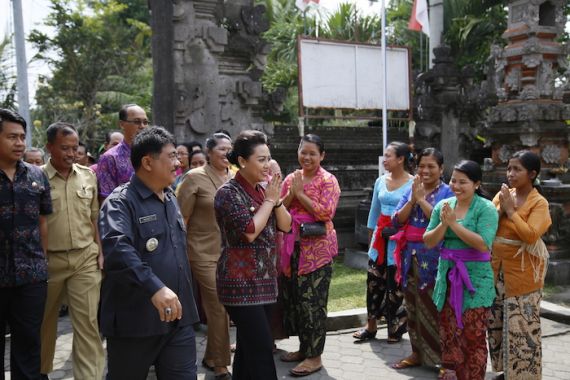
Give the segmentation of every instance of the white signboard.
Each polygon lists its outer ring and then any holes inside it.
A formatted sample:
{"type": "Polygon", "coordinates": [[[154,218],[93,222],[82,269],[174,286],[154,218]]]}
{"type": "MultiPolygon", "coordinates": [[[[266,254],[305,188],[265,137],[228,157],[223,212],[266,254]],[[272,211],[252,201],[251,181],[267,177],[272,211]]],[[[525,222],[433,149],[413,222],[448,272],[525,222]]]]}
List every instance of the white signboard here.
{"type": "MultiPolygon", "coordinates": [[[[382,93],[382,71],[381,48],[376,45],[347,43],[322,40],[305,39],[301,38],[299,42],[299,89],[303,107],[312,108],[381,109],[383,104],[382,93]]],[[[388,110],[410,110],[410,69],[409,52],[407,48],[397,47],[387,47],[387,91],[388,95],[387,104],[388,110]]]]}

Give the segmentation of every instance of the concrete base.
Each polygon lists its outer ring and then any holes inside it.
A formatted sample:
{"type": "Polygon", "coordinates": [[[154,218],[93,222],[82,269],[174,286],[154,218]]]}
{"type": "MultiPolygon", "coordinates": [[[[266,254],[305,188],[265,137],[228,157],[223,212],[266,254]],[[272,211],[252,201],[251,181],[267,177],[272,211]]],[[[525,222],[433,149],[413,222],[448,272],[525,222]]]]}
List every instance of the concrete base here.
{"type": "Polygon", "coordinates": [[[328,313],[327,318],[327,331],[334,331],[358,328],[364,325],[367,321],[367,312],[366,308],[361,308],[359,309],[354,309],[328,313]]]}

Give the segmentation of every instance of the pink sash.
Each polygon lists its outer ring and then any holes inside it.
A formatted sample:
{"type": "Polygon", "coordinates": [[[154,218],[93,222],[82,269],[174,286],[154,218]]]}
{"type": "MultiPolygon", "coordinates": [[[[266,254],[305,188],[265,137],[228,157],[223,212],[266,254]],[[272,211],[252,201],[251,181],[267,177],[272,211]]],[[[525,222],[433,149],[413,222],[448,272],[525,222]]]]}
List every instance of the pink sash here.
{"type": "Polygon", "coordinates": [[[407,275],[407,273],[402,273],[402,254],[406,246],[408,241],[415,242],[419,242],[423,241],[423,235],[426,229],[426,228],[417,227],[407,224],[403,228],[399,230],[396,234],[390,237],[390,240],[394,240],[396,242],[396,246],[394,252],[394,261],[396,265],[396,271],[395,278],[397,283],[400,284],[403,276],[407,275]]]}
{"type": "MultiPolygon", "coordinates": [[[[299,234],[300,225],[304,223],[309,223],[317,221],[312,215],[306,214],[300,214],[293,208],[290,212],[292,220],[291,231],[284,235],[280,253],[280,269],[283,274],[288,277],[291,277],[291,258],[294,248],[296,238],[299,234]]],[[[303,257],[299,257],[299,267],[301,267],[304,262],[303,257]]]]}

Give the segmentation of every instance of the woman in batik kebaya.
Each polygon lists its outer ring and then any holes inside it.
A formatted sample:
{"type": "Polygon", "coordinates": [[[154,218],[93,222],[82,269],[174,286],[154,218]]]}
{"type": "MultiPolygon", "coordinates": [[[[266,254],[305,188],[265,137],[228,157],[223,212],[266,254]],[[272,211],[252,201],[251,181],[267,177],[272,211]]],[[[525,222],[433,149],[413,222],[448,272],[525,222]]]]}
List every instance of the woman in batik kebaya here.
{"type": "Polygon", "coordinates": [[[492,251],[492,265],[494,270],[497,297],[493,306],[489,329],[489,343],[490,355],[494,371],[503,372],[495,378],[523,380],[541,379],[541,366],[542,356],[541,343],[540,304],[548,260],[548,253],[541,237],[551,225],[548,202],[536,188],[541,166],[540,157],[529,151],[521,151],[514,154],[509,161],[507,169],[508,187],[505,183],[493,201],[499,213],[499,226],[492,251]]]}
{"type": "Polygon", "coordinates": [[[486,336],[490,308],[495,298],[495,291],[490,252],[497,228],[498,214],[493,203],[483,197],[481,188],[482,172],[480,166],[472,161],[462,161],[454,167],[450,182],[450,186],[455,196],[437,203],[432,212],[429,224],[424,235],[424,243],[429,248],[434,248],[443,241],[433,295],[433,300],[440,314],[440,337],[442,356],[439,379],[484,380],[487,361],[487,347],[486,336]]]}
{"type": "Polygon", "coordinates": [[[273,342],[270,323],[272,304],[276,303],[278,290],[275,246],[276,230],[288,232],[290,228],[291,218],[280,199],[281,177],[275,174],[264,189],[261,182],[267,181],[271,158],[265,135],[261,131],[245,130],[240,133],[236,139],[232,150],[227,156],[229,162],[239,167],[237,174],[218,189],[214,199],[214,207],[221,234],[221,255],[218,261],[216,276],[216,287],[220,303],[225,307],[236,326],[237,346],[233,364],[233,379],[255,380],[260,379],[277,380],[277,375],[273,355],[273,342]]]}
{"type": "Polygon", "coordinates": [[[396,240],[396,248],[394,254],[397,267],[396,280],[401,284],[404,291],[405,304],[407,313],[407,325],[413,353],[391,366],[396,369],[402,369],[422,365],[433,367],[440,364],[441,358],[441,351],[439,337],[439,314],[432,300],[432,296],[440,253],[440,245],[428,250],[423,241],[423,235],[429,222],[433,208],[441,200],[452,197],[453,193],[447,184],[443,183],[441,179],[443,172],[443,154],[434,148],[425,148],[418,156],[417,173],[410,189],[403,196],[392,219],[394,226],[401,227],[400,231],[390,239],[396,240]]]}
{"type": "Polygon", "coordinates": [[[299,350],[282,355],[281,360],[288,362],[301,362],[289,372],[295,376],[305,376],[320,370],[322,366],[321,355],[325,347],[328,294],[332,275],[332,260],[338,253],[337,237],[332,220],[335,214],[340,195],[340,188],[336,177],[321,167],[321,163],[325,155],[324,145],[319,136],[312,134],[302,137],[298,150],[298,159],[301,169],[289,174],[283,182],[281,196],[292,217],[292,232],[284,236],[280,254],[280,269],[284,277],[282,290],[284,307],[284,324],[289,335],[298,335],[300,343],[299,350]]]}

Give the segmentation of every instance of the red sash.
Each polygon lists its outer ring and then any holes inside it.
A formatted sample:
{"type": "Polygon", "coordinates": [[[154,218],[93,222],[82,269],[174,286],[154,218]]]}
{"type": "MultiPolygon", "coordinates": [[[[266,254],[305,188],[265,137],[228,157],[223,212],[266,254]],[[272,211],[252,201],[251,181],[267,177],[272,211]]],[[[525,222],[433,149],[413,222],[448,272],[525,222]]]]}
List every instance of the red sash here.
{"type": "Polygon", "coordinates": [[[376,229],[376,233],[373,237],[372,247],[376,249],[378,253],[378,256],[376,261],[377,265],[381,265],[384,263],[386,255],[386,242],[382,235],[382,230],[386,227],[392,226],[392,221],[390,216],[381,214],[378,219],[376,229]]]}

